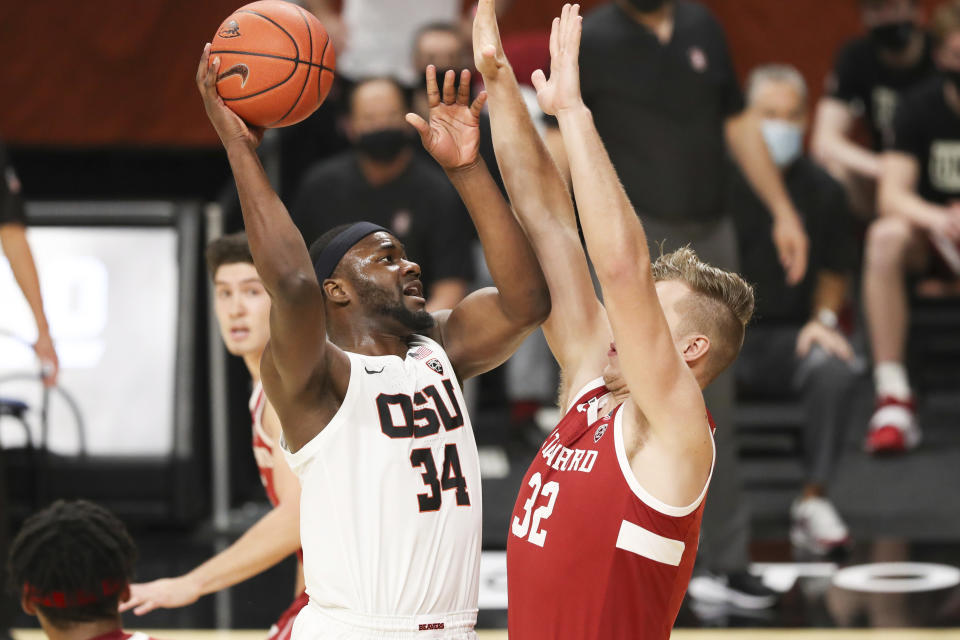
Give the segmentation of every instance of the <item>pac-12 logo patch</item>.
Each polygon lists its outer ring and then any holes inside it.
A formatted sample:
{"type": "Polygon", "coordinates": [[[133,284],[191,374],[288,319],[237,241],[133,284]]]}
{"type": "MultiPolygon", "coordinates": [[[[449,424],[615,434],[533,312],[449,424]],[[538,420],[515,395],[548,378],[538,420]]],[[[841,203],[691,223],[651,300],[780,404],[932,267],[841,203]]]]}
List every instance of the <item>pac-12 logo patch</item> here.
{"type": "Polygon", "coordinates": [[[441,362],[438,359],[434,358],[427,361],[426,365],[440,375],[443,375],[443,367],[441,362]]]}
{"type": "Polygon", "coordinates": [[[235,20],[231,20],[224,25],[217,35],[223,38],[232,38],[240,36],[239,23],[235,20]]]}
{"type": "Polygon", "coordinates": [[[597,443],[602,437],[605,433],[607,429],[607,423],[605,422],[598,426],[595,432],[594,438],[594,442],[597,443]]]}

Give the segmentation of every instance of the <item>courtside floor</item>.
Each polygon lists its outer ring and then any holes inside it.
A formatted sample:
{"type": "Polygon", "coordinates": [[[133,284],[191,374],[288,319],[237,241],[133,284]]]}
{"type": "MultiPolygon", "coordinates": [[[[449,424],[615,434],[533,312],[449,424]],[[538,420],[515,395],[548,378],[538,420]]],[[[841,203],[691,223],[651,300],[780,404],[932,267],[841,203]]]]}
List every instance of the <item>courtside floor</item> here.
{"type": "MultiPolygon", "coordinates": [[[[911,629],[895,630],[821,630],[731,629],[729,630],[677,630],[671,635],[672,640],[891,640],[960,640],[960,630],[915,630],[911,629]]],[[[149,635],[164,640],[263,640],[267,632],[261,630],[227,631],[195,630],[161,630],[153,631],[145,630],[149,635]]],[[[43,640],[43,634],[36,630],[15,630],[14,635],[15,640],[43,640]]],[[[478,631],[479,640],[507,640],[506,631],[478,631]]]]}

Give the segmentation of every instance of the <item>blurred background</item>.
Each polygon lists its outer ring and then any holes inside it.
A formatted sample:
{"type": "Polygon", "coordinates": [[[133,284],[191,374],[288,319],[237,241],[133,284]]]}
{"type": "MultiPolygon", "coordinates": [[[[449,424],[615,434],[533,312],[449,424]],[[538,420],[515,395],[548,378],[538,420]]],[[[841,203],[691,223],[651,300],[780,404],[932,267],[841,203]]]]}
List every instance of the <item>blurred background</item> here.
{"type": "MultiPolygon", "coordinates": [[[[722,28],[676,54],[713,74],[716,48],[729,51],[731,78],[759,119],[789,124],[786,142],[765,125],[764,138],[811,241],[810,273],[801,288],[770,285],[765,259],[778,269],[765,208],[731,159],[716,169],[720,186],[711,214],[734,225],[739,265],[757,287],[760,308],[718,419],[729,455],[720,461],[704,527],[704,554],[677,625],[685,627],[960,627],[960,365],[959,228],[920,223],[907,192],[949,217],[960,188],[960,105],[949,74],[960,72],[960,21],[945,14],[933,38],[934,12],[956,3],[933,0],[676,0],[676,38],[703,35],[678,17],[714,21],[722,28]],[[910,180],[881,170],[883,152],[919,175],[910,180]],[[930,238],[922,253],[941,268],[911,267],[917,235],[930,238]],[[956,145],[938,157],[937,142],[956,145]]],[[[0,518],[13,534],[26,516],[57,498],[87,498],[107,507],[126,523],[139,547],[138,581],[183,574],[228,545],[270,509],[250,450],[249,373],[220,343],[203,252],[207,241],[243,227],[223,148],[204,114],[193,80],[201,49],[237,4],[220,0],[50,2],[0,3],[0,158],[7,183],[0,269],[0,518]],[[42,321],[22,273],[24,239],[28,241],[42,294],[42,321]],[[60,363],[56,385],[44,387],[37,355],[49,357],[48,338],[60,363]]],[[[433,308],[448,306],[489,279],[468,218],[449,186],[432,176],[391,190],[374,183],[362,205],[333,189],[338,159],[361,153],[363,111],[396,100],[398,113],[423,109],[420,70],[430,62],[442,69],[472,65],[468,27],[473,7],[458,0],[304,0],[329,30],[338,55],[337,80],[324,106],[301,124],[269,132],[261,150],[264,166],[309,243],[334,220],[379,216],[402,234],[417,234],[430,215],[444,221],[441,235],[420,238],[423,248],[450,244],[455,257],[419,256],[433,308]],[[362,92],[368,77],[393,77],[393,90],[362,92]],[[428,201],[408,199],[418,188],[436,196],[428,201]],[[328,197],[335,212],[316,220],[328,197]]],[[[534,338],[508,363],[467,386],[484,475],[484,550],[480,626],[506,627],[505,550],[508,518],[527,464],[556,420],[556,367],[542,339],[534,338]]],[[[185,607],[124,618],[131,628],[267,628],[288,605],[296,561],[292,557],[272,570],[185,607]]],[[[498,1],[505,49],[522,83],[550,62],[546,42],[559,0],[498,1]]],[[[609,78],[659,63],[597,45],[583,63],[584,86],[594,85],[595,114],[626,113],[626,119],[599,125],[601,134],[628,126],[632,107],[639,123],[649,122],[646,98],[614,95],[609,78]]],[[[618,20],[643,24],[644,2],[584,0],[582,10],[596,35],[618,20]]],[[[8,600],[0,627],[36,624],[17,610],[8,600]]],[[[531,110],[548,143],[557,132],[531,99],[531,110]]],[[[695,177],[665,184],[677,191],[701,187],[695,177]]],[[[615,163],[625,177],[630,150],[615,163]]],[[[417,152],[408,162],[433,162],[417,152]]]]}

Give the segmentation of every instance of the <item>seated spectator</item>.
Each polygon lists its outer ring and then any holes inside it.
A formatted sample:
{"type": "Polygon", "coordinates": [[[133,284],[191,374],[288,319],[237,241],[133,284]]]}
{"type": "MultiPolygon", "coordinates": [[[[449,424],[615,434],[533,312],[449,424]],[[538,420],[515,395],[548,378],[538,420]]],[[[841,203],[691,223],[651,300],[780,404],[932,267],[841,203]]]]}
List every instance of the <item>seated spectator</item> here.
{"type": "MultiPolygon", "coordinates": [[[[338,73],[353,82],[366,78],[385,76],[393,77],[407,87],[415,86],[423,68],[413,66],[411,53],[415,35],[426,25],[437,22],[457,25],[462,15],[463,0],[342,0],[342,11],[337,13],[334,0],[307,0],[305,4],[323,23],[330,34],[336,49],[338,73]]],[[[497,13],[504,13],[513,0],[497,0],[497,13]]]]}
{"type": "Polygon", "coordinates": [[[14,540],[10,551],[9,564],[12,583],[20,593],[22,608],[26,614],[37,617],[46,636],[51,640],[149,640],[143,633],[124,633],[118,608],[119,602],[127,598],[137,553],[136,548],[124,525],[106,509],[86,501],[65,502],[61,500],[29,518],[14,540]]]}
{"type": "Polygon", "coordinates": [[[915,413],[915,403],[904,362],[909,310],[906,276],[932,275],[955,280],[960,276],[960,68],[960,0],[951,0],[937,9],[931,24],[935,45],[934,58],[942,73],[904,98],[894,119],[894,138],[890,150],[883,155],[879,191],[880,218],[869,227],[864,264],[864,300],[873,354],[876,395],[876,409],[870,421],[866,442],[867,450],[875,453],[900,452],[914,448],[922,437],[915,413]]]}
{"type": "Polygon", "coordinates": [[[308,245],[328,229],[341,224],[365,220],[387,227],[404,243],[407,254],[422,266],[429,310],[451,308],[465,296],[472,276],[472,237],[468,216],[454,189],[436,163],[414,151],[415,131],[403,120],[408,108],[403,89],[392,79],[374,79],[359,83],[350,98],[347,133],[353,148],[320,163],[307,172],[291,208],[293,218],[308,245]]]}
{"type": "Polygon", "coordinates": [[[859,0],[863,23],[869,33],[847,43],[838,54],[835,66],[827,84],[827,92],[818,105],[812,141],[812,151],[822,165],[847,188],[851,203],[857,213],[868,218],[874,217],[876,184],[880,168],[880,152],[891,140],[894,111],[903,94],[934,74],[931,37],[919,24],[920,11],[916,0],[859,0]],[[869,146],[864,146],[853,138],[855,123],[859,117],[864,117],[869,135],[869,146]]]}
{"type": "Polygon", "coordinates": [[[805,278],[795,286],[789,286],[773,245],[769,241],[770,214],[738,171],[731,183],[731,209],[734,213],[740,249],[741,274],[757,288],[756,324],[749,329],[735,370],[739,389],[760,394],[798,394],[804,407],[805,483],[802,494],[791,506],[791,540],[799,550],[821,555],[847,544],[848,529],[826,495],[847,419],[849,395],[856,376],[851,366],[853,350],[839,329],[837,318],[847,298],[850,274],[856,266],[854,239],[843,187],[801,152],[807,119],[807,88],[801,74],[794,67],[773,65],[755,69],[748,80],[748,106],[762,121],[762,130],[771,155],[782,172],[789,195],[801,212],[810,242],[809,266],[805,278]]]}

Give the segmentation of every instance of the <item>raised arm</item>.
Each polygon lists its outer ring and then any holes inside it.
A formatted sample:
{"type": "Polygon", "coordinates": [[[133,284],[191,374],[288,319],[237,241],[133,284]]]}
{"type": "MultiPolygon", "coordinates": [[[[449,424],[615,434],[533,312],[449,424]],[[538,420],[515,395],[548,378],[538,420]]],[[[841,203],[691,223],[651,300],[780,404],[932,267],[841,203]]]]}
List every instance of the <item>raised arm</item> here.
{"type": "Polygon", "coordinates": [[[264,356],[264,382],[270,396],[276,403],[286,428],[287,442],[296,447],[309,439],[309,434],[290,433],[290,429],[302,423],[283,414],[290,401],[298,401],[305,392],[317,393],[316,382],[325,382],[328,369],[343,378],[337,388],[345,387],[349,372],[345,354],[328,343],[326,337],[323,296],[305,243],[282,202],[271,186],[255,151],[263,131],[250,128],[222,102],[215,87],[220,60],[216,57],[208,64],[211,46],[207,43],[197,71],[197,82],[207,114],[223,143],[237,185],[245,228],[256,268],[271,298],[271,338],[264,356]],[[344,365],[330,368],[335,360],[344,365]],[[271,369],[277,374],[274,381],[271,369]]]}
{"type": "Polygon", "coordinates": [[[546,284],[535,255],[523,231],[479,156],[479,116],[487,95],[481,94],[471,106],[469,100],[470,73],[464,69],[461,76],[459,94],[454,96],[454,71],[449,71],[444,83],[444,94],[441,99],[437,84],[435,68],[431,65],[426,72],[430,117],[429,124],[415,114],[408,114],[407,119],[419,132],[424,146],[443,168],[465,204],[478,232],[486,260],[496,288],[486,288],[469,295],[450,312],[437,312],[439,336],[459,376],[463,379],[488,371],[506,360],[528,334],[542,322],[549,312],[550,302],[546,284]]]}
{"type": "Polygon", "coordinates": [[[604,293],[604,301],[615,338],[622,371],[634,403],[646,418],[654,435],[670,441],[674,451],[682,450],[688,443],[687,436],[695,430],[699,440],[705,432],[704,410],[699,385],[676,347],[657,295],[645,232],[631,205],[580,95],[578,61],[581,21],[577,5],[565,5],[561,18],[554,20],[550,43],[552,60],[549,83],[541,71],[535,73],[534,80],[541,106],[546,112],[557,115],[570,164],[572,179],[588,248],[604,293]]]}
{"type": "Polygon", "coordinates": [[[511,203],[536,252],[550,291],[551,314],[543,326],[548,343],[563,371],[566,388],[576,390],[601,373],[606,363],[606,355],[612,336],[603,308],[596,296],[578,230],[571,196],[552,158],[534,125],[524,102],[514,73],[503,51],[494,9],[494,0],[480,0],[473,26],[474,59],[487,90],[494,147],[511,203]]]}

